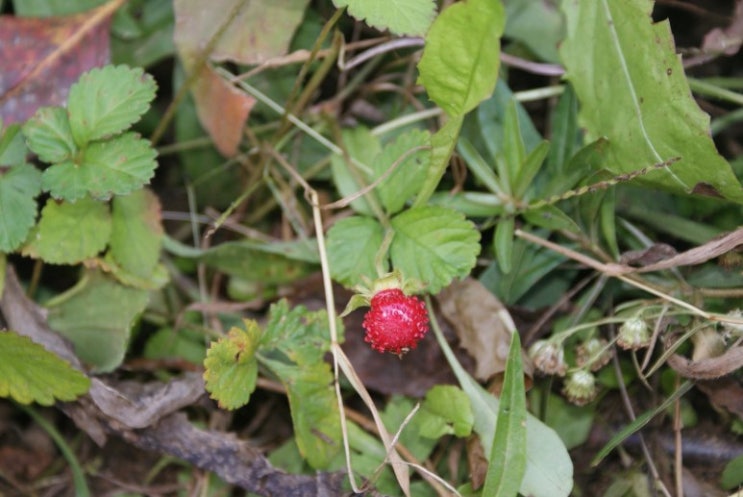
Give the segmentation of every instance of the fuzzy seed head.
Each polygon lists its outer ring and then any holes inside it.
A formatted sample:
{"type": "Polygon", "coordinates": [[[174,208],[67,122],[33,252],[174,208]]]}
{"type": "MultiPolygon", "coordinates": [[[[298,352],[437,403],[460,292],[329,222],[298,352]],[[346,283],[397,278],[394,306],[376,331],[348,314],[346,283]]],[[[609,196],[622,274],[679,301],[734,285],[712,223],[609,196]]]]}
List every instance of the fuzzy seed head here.
{"type": "Polygon", "coordinates": [[[585,405],[594,399],[597,393],[597,389],[594,374],[582,369],[573,372],[567,377],[564,384],[563,393],[568,400],[572,403],[579,406],[585,405]]]}
{"type": "Polygon", "coordinates": [[[567,365],[565,361],[562,344],[558,344],[550,340],[538,340],[529,348],[529,354],[538,370],[545,374],[552,375],[565,376],[567,369],[567,365]]]}
{"type": "Polygon", "coordinates": [[[576,362],[579,367],[588,367],[591,371],[595,372],[599,370],[608,363],[613,355],[613,349],[608,347],[608,343],[606,339],[593,337],[585,341],[579,345],[576,351],[576,362]]]}
{"type": "Polygon", "coordinates": [[[365,316],[362,326],[366,331],[365,340],[376,350],[380,352],[389,352],[400,355],[415,347],[428,331],[428,318],[425,305],[422,301],[413,296],[406,296],[399,288],[381,290],[371,298],[371,307],[365,316]]]}
{"type": "Polygon", "coordinates": [[[619,330],[616,343],[620,347],[626,350],[637,350],[648,346],[651,340],[651,336],[646,321],[636,316],[630,318],[622,324],[619,330]]]}

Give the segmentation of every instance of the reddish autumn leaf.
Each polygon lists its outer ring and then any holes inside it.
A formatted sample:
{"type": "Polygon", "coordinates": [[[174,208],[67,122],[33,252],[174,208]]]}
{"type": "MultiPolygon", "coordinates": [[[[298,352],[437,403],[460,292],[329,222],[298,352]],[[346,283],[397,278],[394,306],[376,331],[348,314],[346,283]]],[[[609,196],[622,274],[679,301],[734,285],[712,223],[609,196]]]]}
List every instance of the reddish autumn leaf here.
{"type": "Polygon", "coordinates": [[[217,149],[225,156],[234,155],[241,139],[243,126],[255,101],[251,96],[236,90],[205,65],[205,54],[213,61],[233,61],[245,64],[258,63],[272,57],[285,54],[295,30],[301,21],[307,4],[307,0],[279,0],[248,2],[237,0],[216,0],[208,3],[198,0],[176,0],[174,4],[176,19],[175,42],[187,74],[200,73],[191,89],[194,97],[200,122],[211,137],[217,149]],[[209,52],[204,54],[205,46],[209,52]]]}
{"type": "Polygon", "coordinates": [[[61,105],[66,101],[69,88],[86,70],[106,64],[109,58],[109,29],[111,16],[124,1],[115,0],[96,9],[70,16],[41,18],[22,18],[11,16],[0,16],[0,58],[3,62],[3,69],[0,73],[0,116],[5,124],[26,121],[40,106],[61,105]]]}

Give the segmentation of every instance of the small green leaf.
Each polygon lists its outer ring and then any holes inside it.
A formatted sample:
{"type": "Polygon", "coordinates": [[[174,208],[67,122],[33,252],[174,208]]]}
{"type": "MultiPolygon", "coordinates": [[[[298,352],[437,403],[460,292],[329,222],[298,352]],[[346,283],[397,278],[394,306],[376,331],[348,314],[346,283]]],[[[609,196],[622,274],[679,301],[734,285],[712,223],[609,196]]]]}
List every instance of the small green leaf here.
{"type": "Polygon", "coordinates": [[[545,228],[554,231],[564,230],[579,234],[580,229],[574,220],[562,211],[553,205],[547,205],[539,208],[527,210],[523,214],[524,219],[536,226],[545,228]]]}
{"type": "Polygon", "coordinates": [[[41,173],[31,165],[22,164],[12,167],[4,172],[0,168],[0,252],[10,252],[14,250],[25,240],[28,233],[35,221],[37,209],[35,198],[41,191],[41,173]]]}
{"type": "Polygon", "coordinates": [[[89,142],[112,136],[125,130],[134,123],[148,110],[150,102],[154,99],[156,88],[155,80],[140,68],[131,68],[124,66],[108,66],[101,68],[96,68],[82,75],[77,83],[70,87],[68,99],[68,108],[72,133],[78,146],[82,147],[89,142]]]}
{"type": "Polygon", "coordinates": [[[55,198],[73,201],[81,198],[88,194],[100,199],[109,199],[112,194],[125,195],[141,187],[151,179],[154,174],[156,153],[149,141],[141,138],[136,133],[126,133],[113,139],[90,144],[85,150],[78,163],[66,162],[48,168],[43,175],[43,187],[55,198]]]}
{"type": "MultiPolygon", "coordinates": [[[[348,287],[361,283],[364,277],[374,280],[378,277],[375,264],[377,255],[384,238],[384,232],[382,226],[373,218],[358,216],[354,216],[340,220],[335,223],[327,233],[327,251],[331,275],[335,280],[348,287]]],[[[387,270],[386,262],[382,270],[387,270]]]]}
{"type": "Polygon", "coordinates": [[[572,86],[568,84],[559,99],[550,117],[551,140],[550,150],[547,159],[548,170],[556,174],[564,171],[569,160],[576,152],[580,144],[580,130],[578,124],[578,105],[576,96],[572,86]]]}
{"type": "Polygon", "coordinates": [[[414,129],[396,138],[394,142],[386,145],[383,151],[373,160],[374,180],[380,178],[394,165],[395,169],[387,178],[379,183],[376,190],[381,202],[388,214],[392,215],[401,210],[409,199],[418,193],[426,177],[430,162],[431,155],[430,146],[430,134],[426,131],[414,129]],[[408,152],[417,147],[427,147],[412,154],[408,152]],[[395,163],[407,153],[404,160],[400,163],[395,163]]]}
{"type": "Polygon", "coordinates": [[[220,407],[226,409],[236,409],[247,404],[256,386],[257,376],[257,363],[255,354],[262,332],[256,321],[244,320],[245,330],[234,326],[230,329],[226,337],[221,338],[210,345],[204,363],[204,373],[205,387],[213,399],[217,400],[220,407]]]}
{"type": "Polygon", "coordinates": [[[148,190],[142,189],[125,196],[116,196],[112,203],[112,229],[110,243],[111,254],[124,271],[145,279],[151,275],[159,259],[163,230],[160,217],[160,205],[156,196],[148,190]]]}
{"type": "Polygon", "coordinates": [[[93,366],[95,371],[108,372],[120,365],[126,352],[132,327],[138,317],[144,310],[149,300],[149,291],[126,287],[97,271],[87,271],[77,285],[48,303],[48,318],[50,327],[71,340],[80,359],[93,366]]]}
{"type": "Polygon", "coordinates": [[[41,107],[23,127],[23,132],[26,137],[29,147],[43,162],[54,163],[70,160],[78,150],[73,139],[66,109],[58,107],[41,107]]]}
{"type": "Polygon", "coordinates": [[[527,191],[532,185],[534,179],[541,168],[545,158],[549,150],[549,141],[543,141],[531,151],[520,165],[516,175],[512,189],[516,198],[523,199],[527,191]]]}
{"type": "Polygon", "coordinates": [[[41,219],[31,233],[28,245],[23,248],[23,254],[37,258],[53,264],[76,264],[84,260],[95,256],[104,249],[109,240],[111,231],[111,220],[108,205],[89,198],[85,198],[74,203],[62,202],[61,204],[50,198],[41,213],[41,219]]]}
{"type": "Polygon", "coordinates": [[[259,361],[274,373],[287,389],[297,445],[301,453],[312,467],[318,469],[326,468],[340,451],[341,445],[340,420],[330,366],[322,359],[330,348],[330,341],[326,310],[310,312],[300,305],[290,310],[286,301],[282,300],[270,308],[269,317],[257,356],[259,361]]]}
{"type": "Polygon", "coordinates": [[[521,133],[517,110],[517,101],[511,100],[505,111],[503,134],[503,145],[500,153],[508,170],[507,176],[510,180],[510,190],[516,194],[517,179],[519,175],[519,171],[526,158],[526,148],[521,133]]]}
{"type": "Polygon", "coordinates": [[[428,391],[419,413],[420,431],[421,436],[433,439],[437,439],[444,435],[451,434],[461,437],[466,437],[470,435],[474,421],[471,405],[466,393],[452,385],[436,385],[428,391]]]}
{"type": "Polygon", "coordinates": [[[520,489],[527,463],[526,444],[527,432],[527,415],[525,389],[523,368],[521,360],[521,349],[519,333],[513,333],[506,367],[495,432],[490,455],[488,468],[482,494],[497,497],[515,497],[520,489]]]}
{"type": "Polygon", "coordinates": [[[435,191],[447,167],[458,138],[460,129],[464,118],[460,116],[449,119],[431,138],[431,154],[430,165],[425,179],[413,204],[414,207],[425,206],[431,196],[435,191]]]}
{"type": "MultiPolygon", "coordinates": [[[[275,250],[274,244],[264,244],[251,241],[240,241],[223,243],[201,254],[201,258],[206,264],[232,276],[238,277],[248,281],[255,281],[265,284],[279,284],[294,281],[307,274],[315,267],[301,260],[296,260],[285,255],[287,251],[275,250]]],[[[286,244],[281,247],[286,248],[286,244]]]]}
{"type": "Polygon", "coordinates": [[[739,456],[729,461],[726,465],[720,477],[720,482],[723,488],[728,490],[732,490],[743,485],[743,455],[739,455],[739,456]]]}
{"type": "Polygon", "coordinates": [[[20,164],[25,162],[28,151],[25,142],[24,137],[19,124],[11,124],[2,130],[2,122],[0,121],[0,146],[0,166],[11,166],[20,164]]]}
{"type": "Polygon", "coordinates": [[[427,291],[434,294],[447,285],[456,277],[461,278],[465,277],[475,265],[477,256],[480,250],[480,234],[472,223],[464,218],[459,212],[436,206],[408,209],[391,220],[395,234],[391,244],[390,251],[393,267],[401,271],[407,278],[423,282],[426,286],[427,291]]]}
{"type": "MultiPolygon", "coordinates": [[[[334,182],[340,194],[344,197],[352,196],[370,184],[369,178],[373,176],[372,164],[375,158],[381,150],[381,145],[378,138],[371,134],[370,129],[361,126],[352,129],[344,130],[342,134],[343,146],[349,157],[364,165],[366,170],[349,160],[345,156],[335,155],[331,156],[331,170],[334,182]]],[[[351,202],[351,206],[356,212],[372,216],[373,212],[366,199],[362,197],[351,202]]],[[[376,195],[373,191],[366,195],[376,195]]]]}
{"type": "Polygon", "coordinates": [[[508,185],[502,185],[500,179],[495,173],[492,168],[479,153],[468,139],[464,137],[460,137],[457,148],[469,169],[480,182],[489,190],[497,196],[502,197],[506,196],[504,192],[508,192],[508,185]]]}
{"type": "Polygon", "coordinates": [[[493,92],[497,80],[500,58],[500,38],[503,32],[505,20],[504,10],[500,0],[468,0],[450,5],[435,20],[426,37],[424,52],[418,66],[420,72],[419,83],[423,84],[431,99],[452,117],[465,115],[493,92]]]}
{"type": "Polygon", "coordinates": [[[515,219],[511,216],[500,219],[496,227],[493,244],[497,261],[502,272],[507,275],[510,272],[513,265],[513,252],[515,219]]]}
{"type": "Polygon", "coordinates": [[[9,397],[22,404],[29,404],[33,402],[48,406],[53,404],[55,400],[70,401],[87,392],[90,386],[90,380],[81,372],[73,368],[70,364],[27,337],[11,332],[0,332],[0,397],[9,397]]]}
{"type": "Polygon", "coordinates": [[[436,3],[432,0],[397,0],[393,2],[385,0],[332,0],[336,8],[348,7],[348,12],[357,19],[366,21],[369,25],[382,31],[387,30],[398,35],[421,36],[425,35],[435,15],[436,3]]]}

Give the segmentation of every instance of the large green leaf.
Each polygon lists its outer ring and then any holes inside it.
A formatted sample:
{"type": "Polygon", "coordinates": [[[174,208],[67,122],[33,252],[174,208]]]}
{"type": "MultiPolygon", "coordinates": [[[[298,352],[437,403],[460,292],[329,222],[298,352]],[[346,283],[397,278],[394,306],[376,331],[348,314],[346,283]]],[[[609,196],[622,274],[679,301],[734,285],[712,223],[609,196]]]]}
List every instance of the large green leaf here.
{"type": "Polygon", "coordinates": [[[75,264],[95,256],[104,249],[109,240],[111,231],[111,220],[108,205],[89,198],[85,198],[73,203],[64,202],[59,203],[50,198],[41,213],[41,219],[31,233],[28,245],[23,248],[24,255],[29,255],[53,264],[75,264]]]}
{"type": "MultiPolygon", "coordinates": [[[[566,448],[556,433],[534,416],[527,412],[526,427],[526,441],[527,465],[519,490],[521,494],[536,497],[566,497],[570,494],[573,484],[573,465],[566,448]]],[[[460,364],[440,330],[434,326],[436,337],[460,385],[469,397],[474,415],[474,429],[478,434],[488,457],[492,454],[492,448],[499,409],[499,400],[487,391],[468,374],[460,364]]]]}
{"type": "Polygon", "coordinates": [[[82,373],[73,368],[70,364],[27,337],[11,332],[0,332],[0,397],[9,397],[22,404],[36,402],[43,405],[52,405],[57,400],[70,401],[88,391],[90,380],[82,373]]]}
{"type": "MultiPolygon", "coordinates": [[[[384,235],[383,228],[375,219],[362,216],[353,216],[336,222],[327,234],[327,250],[332,278],[349,288],[362,282],[364,277],[374,280],[378,277],[375,263],[378,251],[383,241],[384,235]]],[[[387,271],[386,257],[381,270],[387,271]]]]}
{"type": "Polygon", "coordinates": [[[426,89],[431,99],[452,117],[464,115],[475,107],[493,92],[497,80],[500,58],[500,38],[504,30],[505,16],[503,6],[500,0],[467,0],[451,5],[440,14],[431,27],[426,37],[424,52],[418,66],[420,73],[419,81],[426,89]]]}
{"type": "Polygon", "coordinates": [[[390,253],[393,267],[402,270],[407,278],[417,280],[426,285],[426,290],[434,294],[447,285],[456,277],[461,278],[465,277],[475,265],[477,256],[480,250],[480,235],[474,225],[459,212],[439,206],[430,206],[408,209],[391,220],[395,232],[390,249],[390,253]]]}
{"type": "Polygon", "coordinates": [[[675,51],[668,21],[653,24],[650,15],[654,3],[649,0],[597,0],[578,2],[564,1],[562,5],[567,18],[567,35],[560,52],[570,80],[581,103],[580,121],[593,137],[605,136],[609,139],[608,159],[604,166],[616,174],[631,172],[679,156],[681,160],[664,169],[650,172],[638,181],[645,184],[664,188],[677,193],[704,193],[743,203],[743,190],[727,162],[719,155],[709,134],[709,117],[701,111],[691,96],[680,60],[675,51]]]}
{"type": "Polygon", "coordinates": [[[48,319],[50,327],[65,336],[74,344],[76,353],[84,362],[92,366],[96,371],[105,372],[111,371],[121,364],[129,342],[131,329],[136,319],[145,308],[149,299],[149,292],[142,290],[126,287],[97,271],[88,271],[77,285],[48,304],[48,319]]]}
{"type": "Polygon", "coordinates": [[[35,222],[37,208],[35,197],[39,194],[41,187],[41,173],[31,165],[22,164],[12,167],[4,172],[0,172],[0,252],[9,252],[15,250],[25,239],[27,234],[35,222]]]}
{"type": "Polygon", "coordinates": [[[156,153],[149,141],[141,138],[136,133],[126,133],[113,139],[101,142],[94,142],[86,148],[81,157],[74,162],[68,161],[52,166],[45,171],[42,180],[44,189],[50,191],[52,197],[73,201],[81,198],[88,194],[101,199],[108,199],[112,194],[125,195],[139,188],[152,178],[156,165],[155,159],[156,153]]]}
{"type": "Polygon", "coordinates": [[[155,96],[156,86],[154,79],[140,68],[131,68],[124,66],[108,66],[101,68],[96,68],[82,75],[78,82],[70,87],[68,102],[70,125],[76,144],[81,147],[90,141],[102,139],[119,133],[125,130],[140,118],[148,109],[150,103],[155,96]]]}
{"type": "Polygon", "coordinates": [[[112,205],[112,228],[110,244],[111,253],[119,265],[127,272],[145,279],[151,275],[159,259],[163,230],[160,217],[160,205],[156,196],[148,190],[143,189],[126,196],[118,196],[114,198],[112,205]]]}
{"type": "Polygon", "coordinates": [[[77,151],[72,134],[66,109],[58,107],[42,107],[26,123],[23,127],[23,132],[27,139],[29,148],[43,161],[51,163],[69,160],[77,151]]]}
{"type": "Polygon", "coordinates": [[[357,19],[366,20],[367,24],[382,30],[387,30],[399,35],[424,36],[434,18],[436,5],[433,0],[332,0],[337,8],[348,7],[348,12],[357,19]]]}

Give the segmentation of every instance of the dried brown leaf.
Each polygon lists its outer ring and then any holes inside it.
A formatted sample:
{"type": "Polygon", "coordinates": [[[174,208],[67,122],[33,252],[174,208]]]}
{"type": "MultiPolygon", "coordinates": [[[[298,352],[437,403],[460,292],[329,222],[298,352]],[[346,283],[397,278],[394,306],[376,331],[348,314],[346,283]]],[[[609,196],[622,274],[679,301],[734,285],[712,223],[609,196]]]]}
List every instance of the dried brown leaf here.
{"type": "MultiPolygon", "coordinates": [[[[484,381],[505,370],[512,334],[515,330],[515,326],[508,311],[498,299],[477,280],[469,278],[462,281],[456,281],[437,295],[442,313],[454,328],[461,345],[475,360],[476,365],[474,374],[476,378],[484,381]]],[[[530,360],[524,355],[524,371],[531,378],[532,369],[530,360]]]]}

